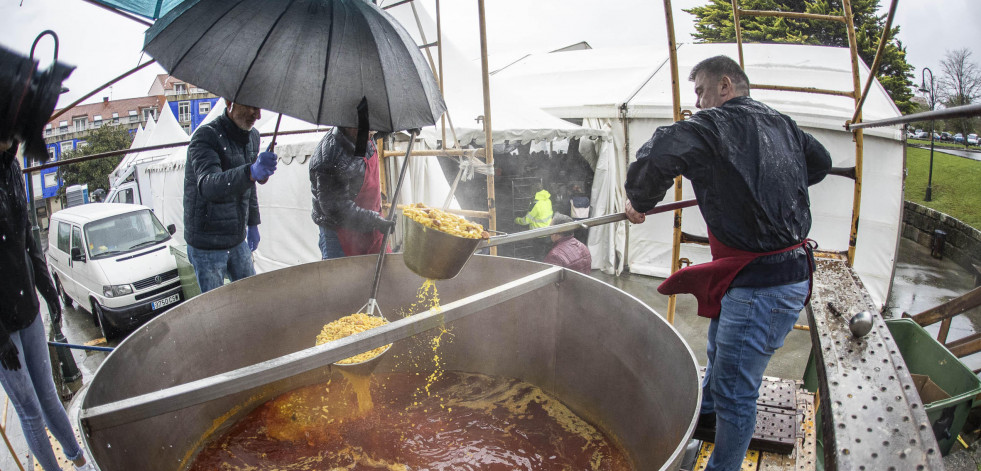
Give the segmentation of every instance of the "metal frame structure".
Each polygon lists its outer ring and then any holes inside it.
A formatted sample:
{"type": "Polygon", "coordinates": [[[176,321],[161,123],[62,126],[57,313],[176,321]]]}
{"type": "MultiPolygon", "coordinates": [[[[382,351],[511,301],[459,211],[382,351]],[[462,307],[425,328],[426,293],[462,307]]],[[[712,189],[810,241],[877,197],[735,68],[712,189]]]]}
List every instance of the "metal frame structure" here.
{"type": "MultiPolygon", "coordinates": [[[[861,122],[862,116],[861,111],[877,72],[885,46],[890,39],[892,22],[898,0],[892,0],[886,22],[866,84],[862,87],[858,57],[857,43],[850,0],[842,0],[843,15],[823,15],[797,12],[746,10],[739,8],[739,0],[731,0],[733,11],[735,33],[740,66],[745,69],[740,20],[744,16],[760,16],[809,19],[845,23],[851,57],[853,90],[832,90],[809,87],[797,87],[768,84],[751,84],[750,88],[759,89],[799,92],[849,97],[855,99],[855,111],[852,119],[843,124],[845,128],[853,133],[856,163],[854,167],[841,169],[833,174],[854,179],[853,202],[849,241],[847,252],[847,264],[850,268],[854,263],[861,201],[864,143],[864,136],[861,128],[854,125],[861,122]]],[[[677,51],[670,0],[664,1],[671,69],[674,117],[675,122],[681,120],[680,95],[678,72],[677,51]]],[[[681,210],[675,213],[672,253],[671,274],[680,268],[680,245],[684,240],[681,233],[681,210]]],[[[676,305],[675,294],[669,297],[667,320],[673,323],[676,305]]],[[[681,180],[679,176],[675,184],[675,200],[681,200],[681,180]]]]}

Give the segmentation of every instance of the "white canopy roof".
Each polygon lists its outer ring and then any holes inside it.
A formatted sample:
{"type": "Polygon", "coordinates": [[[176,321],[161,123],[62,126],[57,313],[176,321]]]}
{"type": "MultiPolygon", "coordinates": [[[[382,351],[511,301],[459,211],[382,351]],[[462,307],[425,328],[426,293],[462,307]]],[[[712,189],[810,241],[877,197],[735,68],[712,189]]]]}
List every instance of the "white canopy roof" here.
{"type": "MultiPolygon", "coordinates": [[[[504,86],[523,91],[527,100],[560,117],[577,117],[618,118],[620,105],[627,103],[627,117],[644,118],[672,118],[671,76],[666,47],[640,46],[608,49],[596,49],[531,55],[493,75],[494,86],[504,86]]],[[[744,44],[745,69],[751,83],[848,91],[853,90],[850,54],[848,48],[783,44],[744,44]]],[[[854,109],[853,98],[810,93],[753,89],[751,96],[794,118],[800,125],[842,131],[844,122],[851,119],[854,109]]],[[[696,111],[693,87],[687,79],[692,67],[703,59],[722,54],[738,58],[736,44],[713,43],[709,44],[683,44],[678,47],[681,108],[696,111]]],[[[876,80],[863,107],[863,116],[866,121],[899,116],[899,112],[883,87],[876,80]]],[[[866,134],[899,139],[898,127],[867,129],[866,134]]],[[[860,61],[860,75],[863,85],[868,77],[868,67],[860,61]]]]}

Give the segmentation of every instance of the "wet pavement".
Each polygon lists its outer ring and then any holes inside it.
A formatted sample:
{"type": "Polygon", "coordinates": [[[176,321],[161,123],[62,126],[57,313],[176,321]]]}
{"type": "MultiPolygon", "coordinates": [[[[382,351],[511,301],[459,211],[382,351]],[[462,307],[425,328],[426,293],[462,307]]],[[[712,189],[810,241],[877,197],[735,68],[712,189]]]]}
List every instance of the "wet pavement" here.
{"type": "MultiPolygon", "coordinates": [[[[902,238],[895,274],[893,290],[884,312],[887,317],[898,317],[904,312],[915,314],[949,300],[974,288],[974,277],[949,260],[938,260],[931,257],[928,249],[902,238]]],[[[795,329],[788,335],[784,347],[777,351],[764,373],[770,376],[796,379],[802,377],[811,345],[809,332],[795,329]]],[[[705,335],[710,320],[695,315],[695,302],[692,296],[678,296],[677,311],[674,326],[690,346],[700,364],[705,364],[705,335]]],[[[656,287],[662,279],[638,275],[610,276],[597,271],[593,276],[638,298],[662,315],[666,315],[668,298],[656,292],[656,287]]],[[[69,307],[64,309],[63,330],[70,344],[83,344],[102,337],[101,332],[90,313],[69,307]]],[[[960,445],[944,460],[948,470],[979,470],[977,462],[981,462],[981,452],[974,444],[971,453],[965,453],[960,445]]],[[[953,340],[981,330],[981,309],[975,309],[965,315],[954,318],[948,339],[953,340]]],[[[109,353],[105,352],[71,350],[86,383],[91,380],[99,366],[109,353]]],[[[7,412],[6,431],[22,463],[26,464],[27,451],[16,415],[11,407],[7,412]]],[[[0,451],[0,470],[18,469],[5,449],[0,451]]],[[[965,364],[972,369],[981,368],[981,354],[965,358],[965,364]]],[[[935,336],[939,323],[926,328],[935,336]]],[[[806,314],[802,313],[797,324],[806,324],[806,314]]],[[[46,309],[41,302],[43,318],[48,319],[46,309]]],[[[111,341],[108,346],[115,346],[119,341],[111,341]]]]}

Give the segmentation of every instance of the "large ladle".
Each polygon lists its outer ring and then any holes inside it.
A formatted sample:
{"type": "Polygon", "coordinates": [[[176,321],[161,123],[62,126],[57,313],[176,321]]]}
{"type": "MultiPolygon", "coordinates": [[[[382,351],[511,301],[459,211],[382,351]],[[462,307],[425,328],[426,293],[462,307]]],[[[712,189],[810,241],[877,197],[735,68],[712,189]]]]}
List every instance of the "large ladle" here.
{"type": "MultiPolygon", "coordinates": [[[[405,239],[403,259],[407,267],[419,276],[429,279],[451,279],[459,273],[476,251],[488,247],[527,240],[550,235],[575,231],[581,228],[586,228],[627,220],[626,212],[621,212],[553,226],[549,226],[507,235],[491,237],[485,240],[456,237],[424,226],[405,217],[405,239]]],[[[695,198],[658,205],[645,214],[650,215],[697,205],[695,198]]]]}
{"type": "MultiPolygon", "coordinates": [[[[382,269],[387,249],[390,232],[386,231],[383,235],[381,246],[376,265],[368,301],[358,311],[372,316],[376,316],[386,320],[382,314],[376,299],[382,269]]],[[[394,221],[397,213],[397,199],[401,189],[407,169],[411,152],[416,138],[419,134],[419,130],[412,130],[406,152],[395,188],[390,200],[392,204],[387,218],[390,222],[394,221]]],[[[391,347],[389,346],[386,350],[362,362],[354,363],[334,363],[333,365],[348,373],[360,376],[370,375],[391,347]]]]}

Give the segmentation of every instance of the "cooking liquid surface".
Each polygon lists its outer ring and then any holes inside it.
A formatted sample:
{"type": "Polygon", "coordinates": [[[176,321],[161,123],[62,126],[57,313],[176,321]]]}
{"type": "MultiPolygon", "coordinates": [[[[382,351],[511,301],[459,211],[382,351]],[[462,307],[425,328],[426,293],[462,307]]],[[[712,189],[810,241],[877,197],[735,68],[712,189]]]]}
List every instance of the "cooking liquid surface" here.
{"type": "Polygon", "coordinates": [[[604,435],[536,386],[513,379],[450,371],[437,378],[426,391],[426,375],[411,373],[392,373],[352,379],[335,374],[328,383],[309,386],[286,393],[256,408],[200,452],[189,469],[193,471],[273,469],[282,470],[330,470],[334,469],[387,470],[630,470],[626,455],[604,435]],[[371,407],[360,407],[351,381],[370,381],[371,407]]]}

